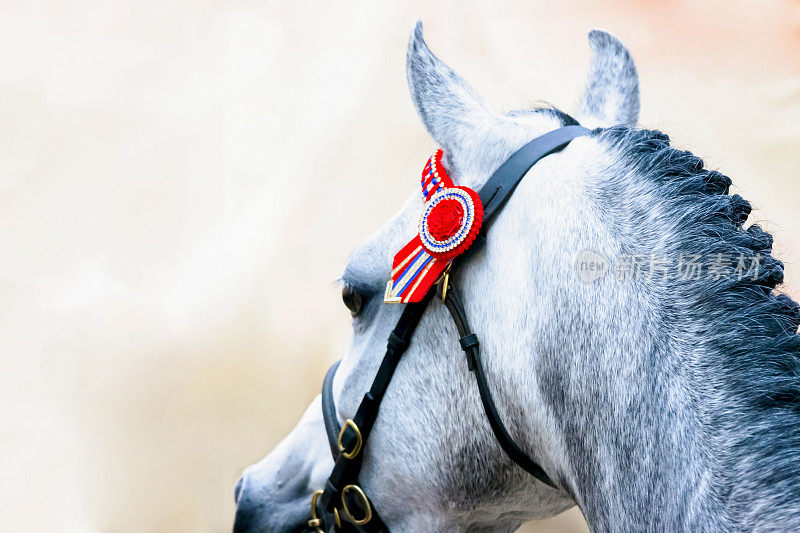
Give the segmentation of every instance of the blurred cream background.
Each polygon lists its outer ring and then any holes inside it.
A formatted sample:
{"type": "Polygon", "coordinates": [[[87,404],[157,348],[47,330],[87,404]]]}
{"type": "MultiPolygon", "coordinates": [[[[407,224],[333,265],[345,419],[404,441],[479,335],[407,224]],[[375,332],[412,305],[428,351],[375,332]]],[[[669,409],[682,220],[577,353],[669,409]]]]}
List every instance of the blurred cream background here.
{"type": "MultiPolygon", "coordinates": [[[[429,45],[500,109],[512,109],[545,100],[572,112],[588,67],[587,31],[594,26],[611,30],[629,46],[638,62],[642,85],[642,125],[666,130],[677,145],[692,149],[733,178],[738,192],[760,209],[753,215],[775,233],[776,255],[787,263],[787,291],[799,297],[800,269],[800,1],[677,1],[442,3],[181,2],[103,0],[96,2],[1,2],[0,7],[0,497],[0,531],[196,532],[230,530],[234,510],[232,488],[242,468],[266,455],[287,432],[319,389],[325,367],[346,350],[350,324],[335,283],[349,252],[401,205],[434,145],[420,125],[407,94],[404,70],[406,39],[414,18],[423,18],[429,45]]],[[[584,531],[578,510],[524,531],[584,531]]]]}

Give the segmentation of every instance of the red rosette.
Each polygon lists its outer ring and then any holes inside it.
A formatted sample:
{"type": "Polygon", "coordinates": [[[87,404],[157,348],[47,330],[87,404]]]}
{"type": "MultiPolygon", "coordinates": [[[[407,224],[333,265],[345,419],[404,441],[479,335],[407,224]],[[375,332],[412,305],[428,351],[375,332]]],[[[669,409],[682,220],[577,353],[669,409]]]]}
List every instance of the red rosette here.
{"type": "Polygon", "coordinates": [[[432,256],[438,259],[449,261],[464,252],[474,241],[482,225],[483,207],[478,193],[468,187],[454,186],[442,190],[433,196],[429,201],[421,218],[419,226],[419,234],[422,244],[432,256]]]}
{"type": "Polygon", "coordinates": [[[470,247],[479,233],[483,220],[484,210],[478,193],[467,187],[455,186],[441,164],[442,150],[438,150],[427,162],[421,176],[422,193],[425,200],[425,207],[418,226],[418,234],[393,257],[391,277],[387,284],[384,301],[388,303],[402,303],[419,302],[440,277],[452,260],[470,247]]]}

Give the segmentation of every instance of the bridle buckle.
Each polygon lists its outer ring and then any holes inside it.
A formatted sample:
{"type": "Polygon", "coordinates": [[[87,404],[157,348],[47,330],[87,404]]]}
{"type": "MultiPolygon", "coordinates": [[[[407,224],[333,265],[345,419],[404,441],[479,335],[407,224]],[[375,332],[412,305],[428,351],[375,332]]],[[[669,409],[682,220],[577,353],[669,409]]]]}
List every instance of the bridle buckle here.
{"type": "Polygon", "coordinates": [[[363,525],[369,522],[372,518],[372,509],[370,503],[362,489],[356,485],[351,484],[345,486],[342,490],[341,494],[342,508],[343,514],[346,519],[356,525],[363,525]],[[360,500],[360,503],[364,510],[364,517],[359,519],[355,518],[349,508],[347,502],[347,497],[348,491],[355,493],[360,500]]]}
{"type": "Polygon", "coordinates": [[[362,446],[363,440],[361,431],[352,419],[347,419],[341,429],[339,433],[337,444],[340,452],[346,459],[352,459],[357,456],[362,446]],[[342,442],[345,432],[348,428],[352,429],[356,436],[356,443],[352,450],[346,452],[346,448],[342,442]]]}
{"type": "MultiPolygon", "coordinates": [[[[325,491],[321,489],[314,492],[311,499],[311,518],[307,523],[308,527],[314,530],[315,533],[324,533],[326,532],[322,529],[323,523],[321,518],[317,516],[317,502],[319,498],[325,491]]],[[[337,528],[341,528],[341,521],[339,515],[338,509],[333,508],[334,522],[337,528]]]]}
{"type": "Polygon", "coordinates": [[[448,264],[439,282],[441,285],[441,299],[443,303],[446,299],[449,286],[449,277],[452,263],[448,264]]]}
{"type": "Polygon", "coordinates": [[[308,522],[308,527],[314,529],[315,533],[325,533],[321,527],[322,523],[321,519],[317,515],[317,504],[318,498],[325,492],[321,489],[314,492],[311,498],[311,518],[308,522]]]}

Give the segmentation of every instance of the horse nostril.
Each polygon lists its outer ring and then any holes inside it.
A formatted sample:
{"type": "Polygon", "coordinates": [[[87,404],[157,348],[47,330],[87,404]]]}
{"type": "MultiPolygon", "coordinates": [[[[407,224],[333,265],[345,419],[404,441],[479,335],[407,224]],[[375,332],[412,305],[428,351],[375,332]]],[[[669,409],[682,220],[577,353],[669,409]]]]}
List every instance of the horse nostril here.
{"type": "Polygon", "coordinates": [[[235,504],[237,504],[238,506],[241,490],[243,485],[244,477],[245,476],[241,476],[238,480],[235,486],[234,491],[234,496],[235,504]]]}

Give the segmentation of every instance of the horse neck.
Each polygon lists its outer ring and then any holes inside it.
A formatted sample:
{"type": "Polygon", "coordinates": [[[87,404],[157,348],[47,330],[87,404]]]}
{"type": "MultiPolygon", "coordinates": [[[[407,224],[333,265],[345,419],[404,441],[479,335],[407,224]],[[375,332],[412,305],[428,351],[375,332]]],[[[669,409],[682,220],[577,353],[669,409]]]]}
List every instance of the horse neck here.
{"type": "Polygon", "coordinates": [[[728,413],[734,400],[720,391],[708,393],[708,373],[695,371],[698,366],[690,346],[677,346],[642,319],[631,318],[618,316],[620,326],[615,342],[591,336],[585,317],[576,312],[572,317],[574,345],[544,351],[538,367],[544,399],[555,413],[567,451],[562,469],[562,482],[574,496],[592,530],[750,530],[782,523],[784,529],[796,529],[800,523],[796,500],[799,477],[781,479],[780,487],[761,482],[761,473],[747,470],[768,459],[760,443],[753,441],[749,447],[725,427],[737,424],[728,413]],[[564,352],[570,354],[571,361],[553,364],[564,352]],[[650,334],[641,336],[643,326],[650,334]]]}
{"type": "Polygon", "coordinates": [[[778,449],[770,449],[756,439],[741,439],[742,432],[754,432],[745,425],[757,423],[768,431],[782,432],[778,419],[754,416],[742,421],[735,407],[740,401],[724,390],[713,387],[715,369],[703,367],[709,355],[668,333],[675,329],[660,322],[658,310],[639,297],[636,287],[627,294],[613,294],[607,285],[598,299],[602,306],[574,306],[574,297],[567,297],[560,312],[565,324],[540,346],[539,373],[543,398],[555,415],[566,448],[561,481],[574,496],[592,530],[749,530],[782,524],[783,531],[800,527],[800,511],[797,507],[800,478],[795,449],[786,444],[793,457],[782,460],[778,449]],[[787,467],[779,475],[767,473],[772,456],[787,467]]]}
{"type": "Polygon", "coordinates": [[[560,466],[561,481],[572,493],[594,530],[800,530],[800,409],[798,305],[769,291],[782,278],[782,266],[770,254],[771,238],[758,229],[741,227],[750,207],[727,194],[726,177],[704,169],[698,157],[671,149],[662,134],[621,130],[608,132],[601,143],[574,144],[570,168],[561,169],[560,176],[577,176],[578,184],[539,180],[541,186],[558,194],[538,194],[548,201],[536,205],[536,195],[526,199],[542,222],[531,226],[550,232],[536,243],[540,248],[557,242],[532,261],[534,287],[527,300],[549,303],[532,322],[539,393],[556,426],[554,444],[563,443],[564,453],[551,459],[560,466]],[[757,283],[717,283],[707,276],[697,281],[675,281],[679,276],[620,282],[613,273],[592,283],[575,282],[575,262],[562,257],[564,249],[576,252],[589,249],[615,261],[625,254],[677,257],[680,252],[741,251],[761,257],[762,270],[757,283]],[[602,171],[585,162],[607,160],[602,171]],[[723,206],[730,216],[717,216],[723,206]]]}
{"type": "Polygon", "coordinates": [[[565,151],[537,164],[495,221],[484,253],[464,269],[482,269],[489,274],[466,279],[475,324],[494,324],[481,341],[487,354],[510,354],[507,358],[486,356],[488,370],[507,391],[531,391],[520,426],[530,427],[529,443],[542,451],[543,466],[553,467],[553,478],[572,493],[594,530],[663,530],[800,529],[800,410],[798,406],[798,312],[784,300],[763,292],[763,286],[775,287],[771,275],[755,284],[720,287],[708,279],[676,285],[641,279],[618,281],[613,274],[586,284],[576,279],[575,254],[588,249],[614,261],[625,255],[675,256],[688,248],[739,251],[745,246],[751,255],[760,254],[766,274],[782,270],[769,253],[768,236],[742,229],[738,216],[720,217],[721,205],[734,214],[742,209],[735,199],[720,192],[725,176],[705,171],[697,158],[668,148],[662,135],[621,131],[605,142],[615,143],[613,151],[588,139],[577,140],[565,151]],[[623,150],[629,136],[636,136],[633,149],[623,150]],[[503,309],[504,320],[497,321],[497,309],[503,309]],[[758,405],[776,400],[780,407],[758,405]],[[529,353],[536,368],[530,372],[529,353]],[[719,187],[708,193],[709,182],[719,187]]]}

